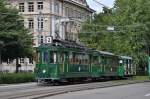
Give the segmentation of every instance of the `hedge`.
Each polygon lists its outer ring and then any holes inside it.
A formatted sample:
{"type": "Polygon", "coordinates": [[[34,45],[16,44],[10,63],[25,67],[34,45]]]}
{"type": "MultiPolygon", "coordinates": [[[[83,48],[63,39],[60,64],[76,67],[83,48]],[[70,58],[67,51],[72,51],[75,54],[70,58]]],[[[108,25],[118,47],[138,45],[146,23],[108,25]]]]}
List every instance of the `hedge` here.
{"type": "Polygon", "coordinates": [[[20,83],[31,82],[35,81],[35,77],[33,73],[0,73],[0,84],[7,84],[20,83]]]}
{"type": "Polygon", "coordinates": [[[142,81],[149,80],[150,80],[150,77],[148,76],[134,76],[133,79],[136,80],[142,81]]]}

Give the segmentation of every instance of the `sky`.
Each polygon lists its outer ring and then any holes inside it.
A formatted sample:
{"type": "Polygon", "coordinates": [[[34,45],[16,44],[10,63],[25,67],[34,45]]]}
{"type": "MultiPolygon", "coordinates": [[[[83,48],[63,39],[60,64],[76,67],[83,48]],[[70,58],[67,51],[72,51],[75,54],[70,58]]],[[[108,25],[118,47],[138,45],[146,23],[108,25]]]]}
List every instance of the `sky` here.
{"type": "MultiPolygon", "coordinates": [[[[87,0],[87,2],[90,7],[91,8],[95,10],[97,12],[101,12],[102,11],[102,7],[104,6],[100,5],[92,0],[87,0]]],[[[116,0],[96,0],[99,2],[105,5],[110,8],[113,7],[114,1],[116,0]]]]}

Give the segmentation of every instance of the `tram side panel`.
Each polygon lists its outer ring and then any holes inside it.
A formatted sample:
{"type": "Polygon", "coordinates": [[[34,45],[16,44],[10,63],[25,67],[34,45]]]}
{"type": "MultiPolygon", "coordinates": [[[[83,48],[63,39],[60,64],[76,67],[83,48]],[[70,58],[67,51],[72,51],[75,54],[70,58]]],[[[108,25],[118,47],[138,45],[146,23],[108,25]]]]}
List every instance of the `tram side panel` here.
{"type": "Polygon", "coordinates": [[[118,76],[119,63],[117,62],[119,62],[117,57],[111,56],[103,56],[103,76],[108,77],[113,77],[118,76]]]}
{"type": "Polygon", "coordinates": [[[89,65],[90,67],[89,62],[89,55],[87,53],[83,53],[78,51],[69,51],[68,55],[68,59],[66,60],[68,60],[68,64],[66,64],[66,72],[65,77],[68,78],[79,78],[86,77],[90,76],[89,70],[90,72],[90,68],[89,65]]]}

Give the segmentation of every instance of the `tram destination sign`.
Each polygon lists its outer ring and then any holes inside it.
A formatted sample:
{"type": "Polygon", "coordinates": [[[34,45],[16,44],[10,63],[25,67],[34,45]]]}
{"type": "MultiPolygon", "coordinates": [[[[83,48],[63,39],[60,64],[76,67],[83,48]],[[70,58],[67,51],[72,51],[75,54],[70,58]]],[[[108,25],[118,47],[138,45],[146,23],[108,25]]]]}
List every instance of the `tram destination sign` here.
{"type": "Polygon", "coordinates": [[[52,36],[47,36],[46,39],[46,43],[48,44],[53,42],[53,40],[52,36]]]}

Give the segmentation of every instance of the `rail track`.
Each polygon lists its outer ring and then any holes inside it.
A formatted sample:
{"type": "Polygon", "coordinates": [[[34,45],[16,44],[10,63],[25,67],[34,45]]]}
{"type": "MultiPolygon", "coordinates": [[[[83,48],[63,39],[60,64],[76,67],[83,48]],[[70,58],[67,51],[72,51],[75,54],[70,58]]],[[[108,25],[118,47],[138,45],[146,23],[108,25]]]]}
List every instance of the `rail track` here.
{"type": "Polygon", "coordinates": [[[24,90],[19,90],[11,91],[13,90],[8,91],[0,92],[0,98],[3,99],[39,99],[55,95],[71,92],[86,90],[101,88],[116,86],[123,85],[139,83],[148,82],[150,81],[144,81],[128,80],[120,80],[118,81],[114,81],[102,82],[98,82],[82,84],[71,85],[59,86],[44,86],[28,88],[29,87],[22,89],[24,90]]]}

